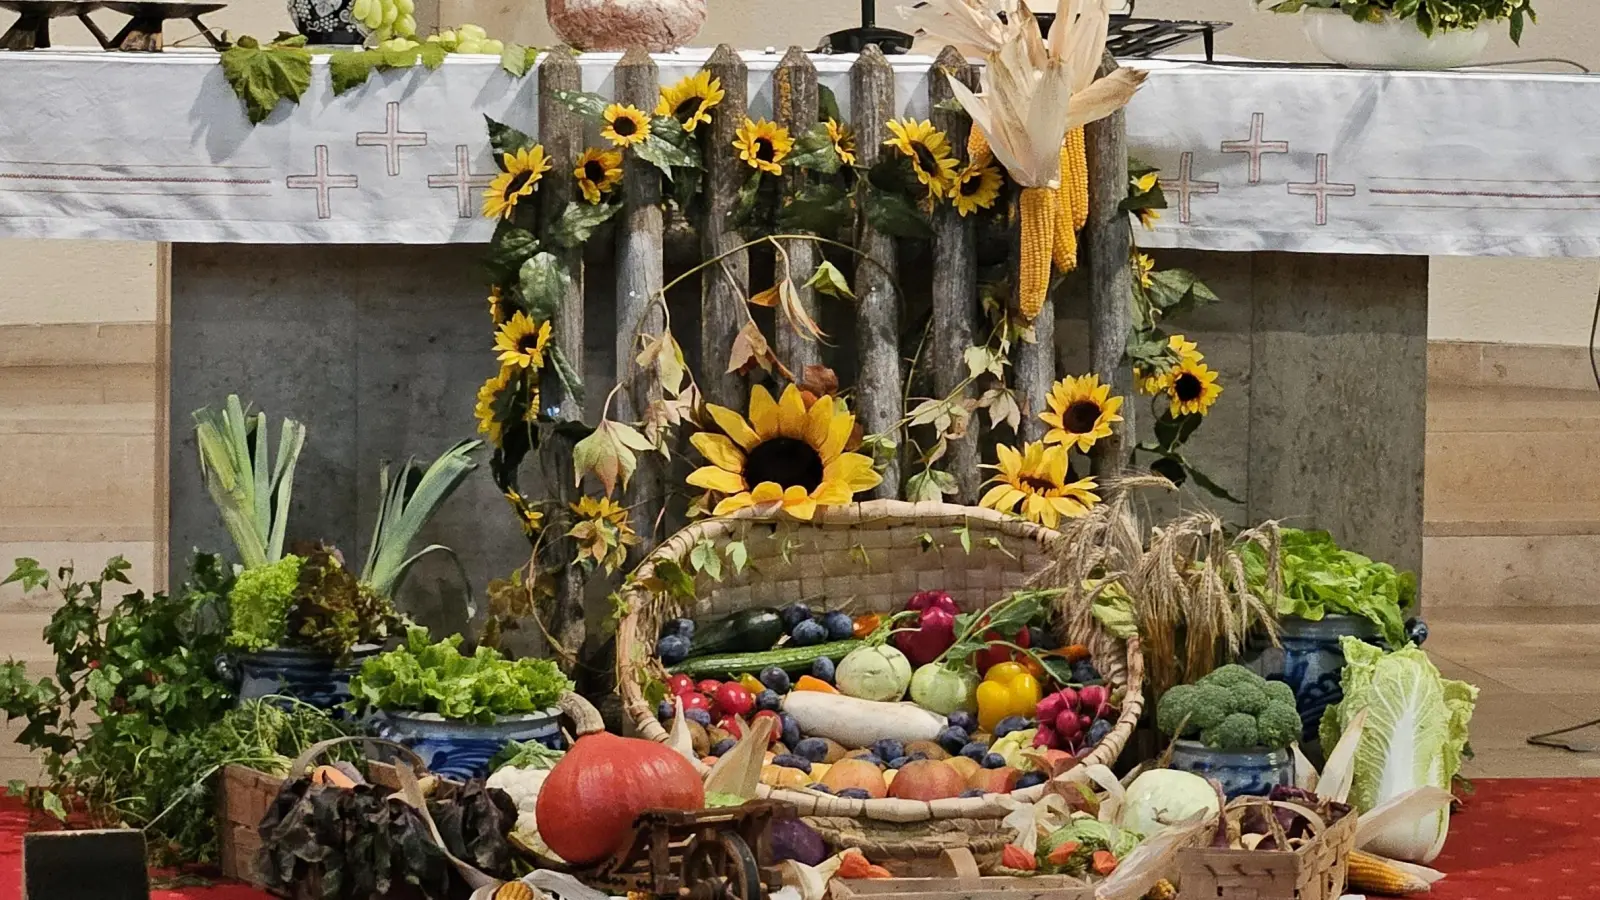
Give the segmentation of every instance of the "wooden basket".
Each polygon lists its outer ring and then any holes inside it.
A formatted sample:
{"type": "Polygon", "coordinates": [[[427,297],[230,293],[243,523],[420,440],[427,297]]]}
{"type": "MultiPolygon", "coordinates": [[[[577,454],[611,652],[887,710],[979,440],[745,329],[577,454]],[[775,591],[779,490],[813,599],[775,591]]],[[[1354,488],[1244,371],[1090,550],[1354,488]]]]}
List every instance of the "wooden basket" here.
{"type": "Polygon", "coordinates": [[[1004,846],[1016,839],[1016,834],[995,818],[958,818],[895,824],[856,818],[813,816],[805,819],[834,853],[849,848],[858,849],[873,863],[883,866],[899,878],[919,878],[938,877],[948,874],[951,853],[961,853],[963,859],[971,859],[977,871],[994,874],[999,868],[1004,846]]]}
{"type": "Polygon", "coordinates": [[[829,884],[830,900],[1094,900],[1095,890],[1083,881],[1063,875],[984,876],[972,855],[963,849],[944,850],[929,871],[921,875],[883,879],[833,879],[829,884]]]}
{"type": "MultiPolygon", "coordinates": [[[[1319,830],[1312,839],[1293,852],[1256,851],[1191,848],[1180,851],[1178,859],[1183,897],[1247,897],[1253,900],[1336,900],[1343,895],[1349,858],[1354,848],[1358,816],[1353,810],[1330,827],[1319,830]]],[[[1217,826],[1225,829],[1225,816],[1217,826]]]]}
{"type": "MultiPolygon", "coordinates": [[[[1025,587],[1053,561],[1065,538],[1058,532],[986,509],[945,504],[878,500],[820,509],[809,523],[751,509],[693,524],[661,544],[638,568],[625,597],[628,612],[619,624],[617,640],[618,680],[625,710],[640,736],[662,742],[669,737],[643,693],[643,684],[667,676],[653,652],[662,622],[678,616],[705,617],[723,615],[754,606],[778,606],[819,596],[828,609],[845,608],[854,613],[898,611],[915,592],[946,589],[964,609],[981,608],[1025,587]],[[690,555],[702,540],[720,548],[732,541],[743,541],[749,559],[742,573],[725,564],[720,583],[702,574],[696,577],[696,599],[688,604],[644,587],[664,561],[691,573],[690,555]]],[[[896,823],[1003,817],[1009,810],[1003,795],[923,801],[898,799],[854,800],[816,792],[760,787],[762,796],[795,804],[801,816],[864,818],[896,823]]],[[[1125,689],[1119,718],[1111,731],[1085,758],[1085,763],[1111,765],[1129,738],[1141,715],[1143,664],[1136,638],[1125,642],[1105,632],[1091,619],[1088,632],[1058,635],[1089,647],[1098,670],[1112,687],[1125,689]]],[[[1049,785],[1037,785],[1009,796],[1031,803],[1044,795],[1049,785]]],[[[1075,769],[1060,777],[1074,781],[1085,777],[1075,769]]]]}

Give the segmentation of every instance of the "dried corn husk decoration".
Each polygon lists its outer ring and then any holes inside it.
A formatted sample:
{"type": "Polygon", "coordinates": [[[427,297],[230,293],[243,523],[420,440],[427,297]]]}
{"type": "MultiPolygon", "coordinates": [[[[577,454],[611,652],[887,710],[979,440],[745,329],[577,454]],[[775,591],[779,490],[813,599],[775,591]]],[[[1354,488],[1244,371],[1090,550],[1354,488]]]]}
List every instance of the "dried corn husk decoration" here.
{"type": "MultiPolygon", "coordinates": [[[[1019,307],[1024,320],[1031,321],[1042,309],[1047,295],[1052,255],[1075,262],[1076,242],[1056,238],[1060,228],[1071,228],[1080,214],[1076,207],[1063,216],[1063,204],[1077,199],[1078,185],[1065,201],[1059,196],[1064,166],[1070,174],[1077,169],[1063,147],[1070,149],[1069,131],[1110,115],[1128,102],[1145,78],[1142,72],[1120,68],[1101,80],[1095,77],[1105,51],[1109,20],[1108,0],[1058,0],[1057,17],[1047,44],[1031,11],[1017,0],[930,0],[920,7],[900,10],[923,32],[986,59],[985,92],[979,96],[951,77],[952,90],[1012,180],[1022,187],[1021,211],[1022,249],[1019,262],[1019,307]]],[[[1088,216],[1086,202],[1080,215],[1088,216]]]]}

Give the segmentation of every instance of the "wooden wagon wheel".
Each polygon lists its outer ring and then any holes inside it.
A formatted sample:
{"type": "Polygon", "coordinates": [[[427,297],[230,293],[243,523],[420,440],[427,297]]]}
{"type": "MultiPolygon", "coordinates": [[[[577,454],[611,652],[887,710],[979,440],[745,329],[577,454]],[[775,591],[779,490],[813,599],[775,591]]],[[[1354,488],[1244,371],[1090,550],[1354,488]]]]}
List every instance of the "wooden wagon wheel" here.
{"type": "Polygon", "coordinates": [[[717,832],[715,836],[697,835],[685,850],[682,868],[682,893],[695,900],[761,900],[763,892],[759,865],[749,845],[734,831],[725,829],[717,832]]]}

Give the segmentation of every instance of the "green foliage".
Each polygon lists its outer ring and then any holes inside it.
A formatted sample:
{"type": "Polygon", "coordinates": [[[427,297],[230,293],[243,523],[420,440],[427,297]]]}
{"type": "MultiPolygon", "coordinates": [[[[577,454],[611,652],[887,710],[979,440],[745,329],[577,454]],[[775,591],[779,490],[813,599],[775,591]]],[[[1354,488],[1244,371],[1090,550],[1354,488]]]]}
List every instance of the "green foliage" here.
{"type": "Polygon", "coordinates": [[[290,554],[273,563],[246,569],[238,575],[228,596],[231,628],[227,643],[233,647],[251,652],[283,645],[288,634],[287,617],[298,591],[303,558],[290,554]]]}
{"type": "Polygon", "coordinates": [[[1277,749],[1300,740],[1301,725],[1292,689],[1282,682],[1269,682],[1240,665],[1226,665],[1215,670],[1192,685],[1176,685],[1163,694],[1157,706],[1157,727],[1162,733],[1179,737],[1196,738],[1213,749],[1240,750],[1258,747],[1277,749]]]}
{"type": "Polygon", "coordinates": [[[498,716],[536,712],[550,707],[573,686],[552,661],[540,659],[507,660],[491,648],[480,646],[472,657],[463,656],[458,650],[463,640],[460,634],[430,645],[425,629],[412,628],[403,646],[366,662],[350,686],[356,705],[384,710],[435,713],[448,719],[488,723],[498,716]]]}
{"type": "Polygon", "coordinates": [[[1537,15],[1529,0],[1256,0],[1257,4],[1266,6],[1269,11],[1294,14],[1304,8],[1340,9],[1357,21],[1379,22],[1387,15],[1415,22],[1419,30],[1430,36],[1441,31],[1470,30],[1486,22],[1509,21],[1511,39],[1519,44],[1527,22],[1537,23],[1537,15]]]}
{"type": "MultiPolygon", "coordinates": [[[[1331,613],[1354,615],[1370,621],[1391,648],[1405,645],[1404,613],[1417,599],[1416,579],[1412,573],[1400,573],[1389,564],[1377,562],[1356,552],[1340,548],[1328,532],[1282,528],[1279,541],[1281,592],[1277,600],[1277,613],[1317,621],[1331,613]]],[[[1264,593],[1266,573],[1264,550],[1252,544],[1244,550],[1246,571],[1254,590],[1264,593]]]]}
{"type": "Polygon", "coordinates": [[[309,86],[311,77],[311,54],[305,49],[306,37],[300,36],[288,37],[263,46],[254,37],[242,36],[237,43],[220,54],[224,76],[237,95],[244,101],[247,115],[252,125],[264,121],[282,99],[296,103],[309,86]]]}
{"type": "MultiPolygon", "coordinates": [[[[442,545],[433,544],[412,555],[407,554],[424,526],[477,466],[471,455],[483,445],[479,440],[460,441],[443,453],[424,471],[420,471],[416,459],[408,458],[397,478],[391,479],[387,461],[380,467],[379,494],[384,497],[360,579],[380,597],[391,599],[397,594],[412,566],[429,553],[442,552],[456,560],[454,553],[442,545]]],[[[456,566],[464,585],[467,597],[471,595],[471,585],[457,559],[456,566]]]]}
{"type": "Polygon", "coordinates": [[[551,769],[564,756],[564,752],[552,749],[536,741],[523,742],[511,741],[490,761],[490,772],[507,767],[522,769],[551,769]]]}
{"type": "Polygon", "coordinates": [[[282,554],[296,464],[305,440],[305,426],[286,418],[282,424],[275,464],[269,454],[268,423],[265,413],[250,414],[236,395],[229,395],[222,411],[205,408],[194,413],[197,448],[204,481],[246,569],[277,561],[282,554]]]}

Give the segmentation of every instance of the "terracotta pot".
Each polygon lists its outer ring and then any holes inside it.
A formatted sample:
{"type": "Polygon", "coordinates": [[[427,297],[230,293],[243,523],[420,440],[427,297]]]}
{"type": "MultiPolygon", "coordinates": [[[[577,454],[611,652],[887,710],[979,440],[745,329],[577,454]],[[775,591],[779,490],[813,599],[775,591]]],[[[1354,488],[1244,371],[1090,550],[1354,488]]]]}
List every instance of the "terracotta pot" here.
{"type": "Polygon", "coordinates": [[[698,33],[707,16],[707,0],[546,0],[547,17],[552,27],[565,43],[580,51],[622,51],[637,49],[653,52],[667,52],[681,47],[698,33]]]}

